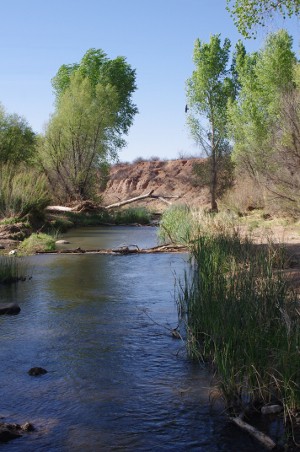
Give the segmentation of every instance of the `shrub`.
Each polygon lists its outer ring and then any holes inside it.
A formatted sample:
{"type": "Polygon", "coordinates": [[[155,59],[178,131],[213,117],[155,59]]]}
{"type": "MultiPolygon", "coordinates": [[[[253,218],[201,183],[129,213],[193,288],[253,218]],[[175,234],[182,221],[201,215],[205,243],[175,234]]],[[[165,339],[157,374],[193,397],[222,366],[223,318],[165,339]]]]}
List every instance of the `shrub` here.
{"type": "Polygon", "coordinates": [[[7,165],[2,165],[0,169],[0,217],[16,217],[21,218],[28,214],[39,215],[49,203],[50,199],[48,194],[46,181],[44,176],[39,174],[34,170],[23,167],[18,168],[7,165]]]}
{"type": "Polygon", "coordinates": [[[22,242],[19,248],[21,252],[21,253],[28,254],[33,254],[37,252],[41,252],[54,251],[55,249],[55,239],[54,237],[47,234],[41,233],[34,233],[29,237],[22,242]]]}

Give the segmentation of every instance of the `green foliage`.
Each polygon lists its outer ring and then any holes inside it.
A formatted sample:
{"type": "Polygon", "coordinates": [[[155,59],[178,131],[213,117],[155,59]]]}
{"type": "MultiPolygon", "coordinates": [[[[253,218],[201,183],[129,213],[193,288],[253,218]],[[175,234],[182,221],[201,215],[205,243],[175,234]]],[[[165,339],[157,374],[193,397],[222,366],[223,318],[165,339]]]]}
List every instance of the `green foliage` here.
{"type": "Polygon", "coordinates": [[[29,214],[33,214],[35,215],[43,211],[50,201],[47,189],[46,178],[42,175],[38,174],[35,170],[26,168],[21,166],[17,168],[15,166],[3,165],[0,168],[0,217],[16,217],[21,218],[29,214]]]}
{"type": "Polygon", "coordinates": [[[295,16],[299,16],[300,12],[300,0],[227,0],[227,8],[233,17],[234,18],[234,22],[240,32],[246,39],[256,35],[255,28],[258,26],[264,26],[267,20],[272,18],[276,13],[280,14],[283,18],[295,16]]]}
{"type": "Polygon", "coordinates": [[[245,56],[237,61],[236,68],[241,89],[237,100],[231,103],[228,114],[231,134],[234,141],[233,157],[238,166],[244,167],[254,175],[258,172],[269,167],[273,164],[270,155],[273,149],[273,137],[272,130],[280,117],[281,99],[283,90],[293,89],[294,68],[296,59],[292,49],[292,39],[283,29],[276,33],[268,36],[264,47],[260,52],[245,56]]]}
{"type": "Polygon", "coordinates": [[[142,207],[137,207],[135,208],[131,208],[120,210],[119,210],[112,215],[113,221],[117,224],[134,224],[134,223],[146,225],[150,223],[151,219],[151,216],[148,210],[142,207]]]}
{"type": "Polygon", "coordinates": [[[35,252],[54,251],[55,249],[55,238],[52,236],[42,233],[34,233],[29,237],[22,242],[19,248],[20,252],[27,255],[37,253],[35,252]]]}
{"type": "Polygon", "coordinates": [[[15,114],[7,114],[2,106],[0,104],[0,163],[6,163],[17,164],[31,161],[34,155],[36,142],[36,138],[34,133],[28,124],[25,119],[15,114]]]}
{"type": "Polygon", "coordinates": [[[216,211],[217,207],[216,200],[219,171],[218,164],[219,160],[228,152],[229,146],[227,139],[227,107],[229,99],[234,99],[237,91],[237,86],[235,83],[235,79],[232,75],[233,68],[228,68],[230,52],[230,41],[226,38],[222,46],[221,43],[220,35],[212,35],[209,43],[203,43],[198,39],[195,44],[194,51],[194,59],[195,69],[191,78],[187,80],[187,101],[190,112],[187,120],[192,136],[199,145],[202,151],[206,156],[210,158],[211,166],[210,177],[211,207],[212,211],[216,211]]]}
{"type": "Polygon", "coordinates": [[[176,206],[173,206],[167,209],[163,214],[160,222],[160,226],[158,234],[160,241],[167,243],[169,242],[173,243],[186,244],[191,240],[191,235],[193,227],[193,223],[192,218],[191,211],[189,207],[185,205],[180,205],[176,206]]]}
{"type": "Polygon", "coordinates": [[[64,93],[67,91],[71,84],[72,77],[76,74],[84,81],[88,79],[95,93],[98,85],[107,86],[112,86],[117,94],[117,113],[114,126],[115,132],[122,133],[127,133],[137,112],[137,108],[132,102],[131,96],[136,89],[135,76],[135,72],[126,61],[125,57],[118,57],[112,60],[108,59],[107,55],[100,49],[89,49],[85,54],[79,64],[63,65],[60,67],[56,75],[51,81],[55,91],[57,104],[58,106],[64,93]]]}
{"type": "Polygon", "coordinates": [[[254,245],[248,240],[242,240],[236,232],[216,235],[208,234],[201,235],[194,243],[193,254],[195,260],[194,277],[192,283],[186,283],[181,302],[180,310],[187,323],[188,338],[187,343],[191,353],[212,364],[219,379],[221,389],[229,405],[241,408],[258,403],[262,404],[277,400],[282,403],[286,411],[300,409],[300,372],[298,356],[298,348],[300,337],[299,315],[296,296],[289,291],[282,273],[277,271],[284,266],[284,256],[279,249],[271,245],[266,247],[254,245]]]}
{"type": "Polygon", "coordinates": [[[108,161],[116,158],[117,152],[125,143],[122,134],[127,133],[137,110],[131,99],[132,94],[136,88],[135,83],[135,73],[126,62],[124,58],[120,57],[110,61],[101,50],[90,49],[85,55],[79,64],[67,65],[62,66],[52,81],[56,94],[56,110],[48,126],[46,133],[39,150],[40,163],[49,181],[55,196],[61,201],[66,201],[91,198],[95,194],[97,184],[100,184],[101,171],[108,161]]]}

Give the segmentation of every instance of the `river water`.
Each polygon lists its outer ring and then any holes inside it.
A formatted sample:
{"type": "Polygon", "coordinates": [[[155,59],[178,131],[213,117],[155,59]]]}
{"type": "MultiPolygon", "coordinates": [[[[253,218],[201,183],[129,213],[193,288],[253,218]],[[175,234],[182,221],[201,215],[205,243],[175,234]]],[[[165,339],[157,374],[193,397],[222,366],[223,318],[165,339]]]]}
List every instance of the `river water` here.
{"type": "MultiPolygon", "coordinates": [[[[183,341],[172,338],[170,330],[177,326],[177,313],[175,301],[176,285],[188,267],[186,254],[156,254],[117,256],[103,256],[95,254],[76,255],[40,255],[29,258],[27,271],[33,279],[8,287],[0,287],[1,302],[19,302],[22,311],[16,316],[0,316],[1,367],[0,378],[1,397],[0,414],[8,422],[32,422],[37,430],[0,446],[1,451],[224,451],[257,451],[264,450],[229,422],[218,406],[212,404],[209,398],[210,375],[200,364],[190,362],[186,356],[183,341]],[[45,367],[49,373],[39,377],[30,377],[26,371],[35,366],[45,367]]],[[[100,248],[134,244],[142,247],[156,245],[156,230],[152,228],[124,228],[91,228],[70,231],[66,236],[72,244],[67,247],[100,248]]]]}

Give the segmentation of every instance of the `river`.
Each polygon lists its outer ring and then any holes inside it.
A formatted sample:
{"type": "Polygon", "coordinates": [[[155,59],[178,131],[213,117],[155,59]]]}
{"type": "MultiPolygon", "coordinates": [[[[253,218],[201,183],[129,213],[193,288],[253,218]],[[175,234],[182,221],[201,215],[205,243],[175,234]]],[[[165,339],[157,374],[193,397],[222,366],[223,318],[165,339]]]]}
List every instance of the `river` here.
{"type": "MultiPolygon", "coordinates": [[[[0,414],[8,422],[32,422],[37,430],[0,446],[1,451],[188,451],[264,451],[253,440],[230,423],[218,405],[212,404],[209,397],[211,378],[204,366],[187,360],[183,341],[172,338],[171,329],[177,326],[176,285],[188,267],[186,254],[154,254],[121,256],[89,254],[75,255],[38,255],[27,259],[27,272],[33,278],[12,286],[0,288],[1,302],[18,302],[22,309],[18,316],[0,316],[1,371],[0,376],[1,397],[0,414]],[[48,374],[38,377],[30,377],[27,372],[33,366],[41,366],[48,370],[48,374]]],[[[65,237],[72,243],[67,247],[104,248],[133,244],[143,247],[156,245],[156,228],[116,228],[89,228],[70,231],[65,237]]]]}

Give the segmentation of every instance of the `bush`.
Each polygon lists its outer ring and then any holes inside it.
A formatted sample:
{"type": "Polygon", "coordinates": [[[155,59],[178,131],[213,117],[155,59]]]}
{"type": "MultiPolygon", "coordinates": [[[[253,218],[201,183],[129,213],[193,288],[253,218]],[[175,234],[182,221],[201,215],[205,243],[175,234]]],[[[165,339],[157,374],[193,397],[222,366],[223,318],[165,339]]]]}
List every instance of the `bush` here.
{"type": "Polygon", "coordinates": [[[21,253],[28,254],[33,254],[37,252],[41,252],[54,251],[55,249],[55,238],[49,235],[42,233],[34,233],[29,237],[22,242],[19,248],[21,252],[21,253]]]}
{"type": "Polygon", "coordinates": [[[48,194],[46,181],[44,176],[39,174],[34,170],[27,167],[22,167],[18,168],[7,165],[2,165],[0,169],[0,217],[16,217],[21,218],[29,214],[34,215],[38,215],[42,213],[44,209],[49,203],[50,199],[48,194]]]}

